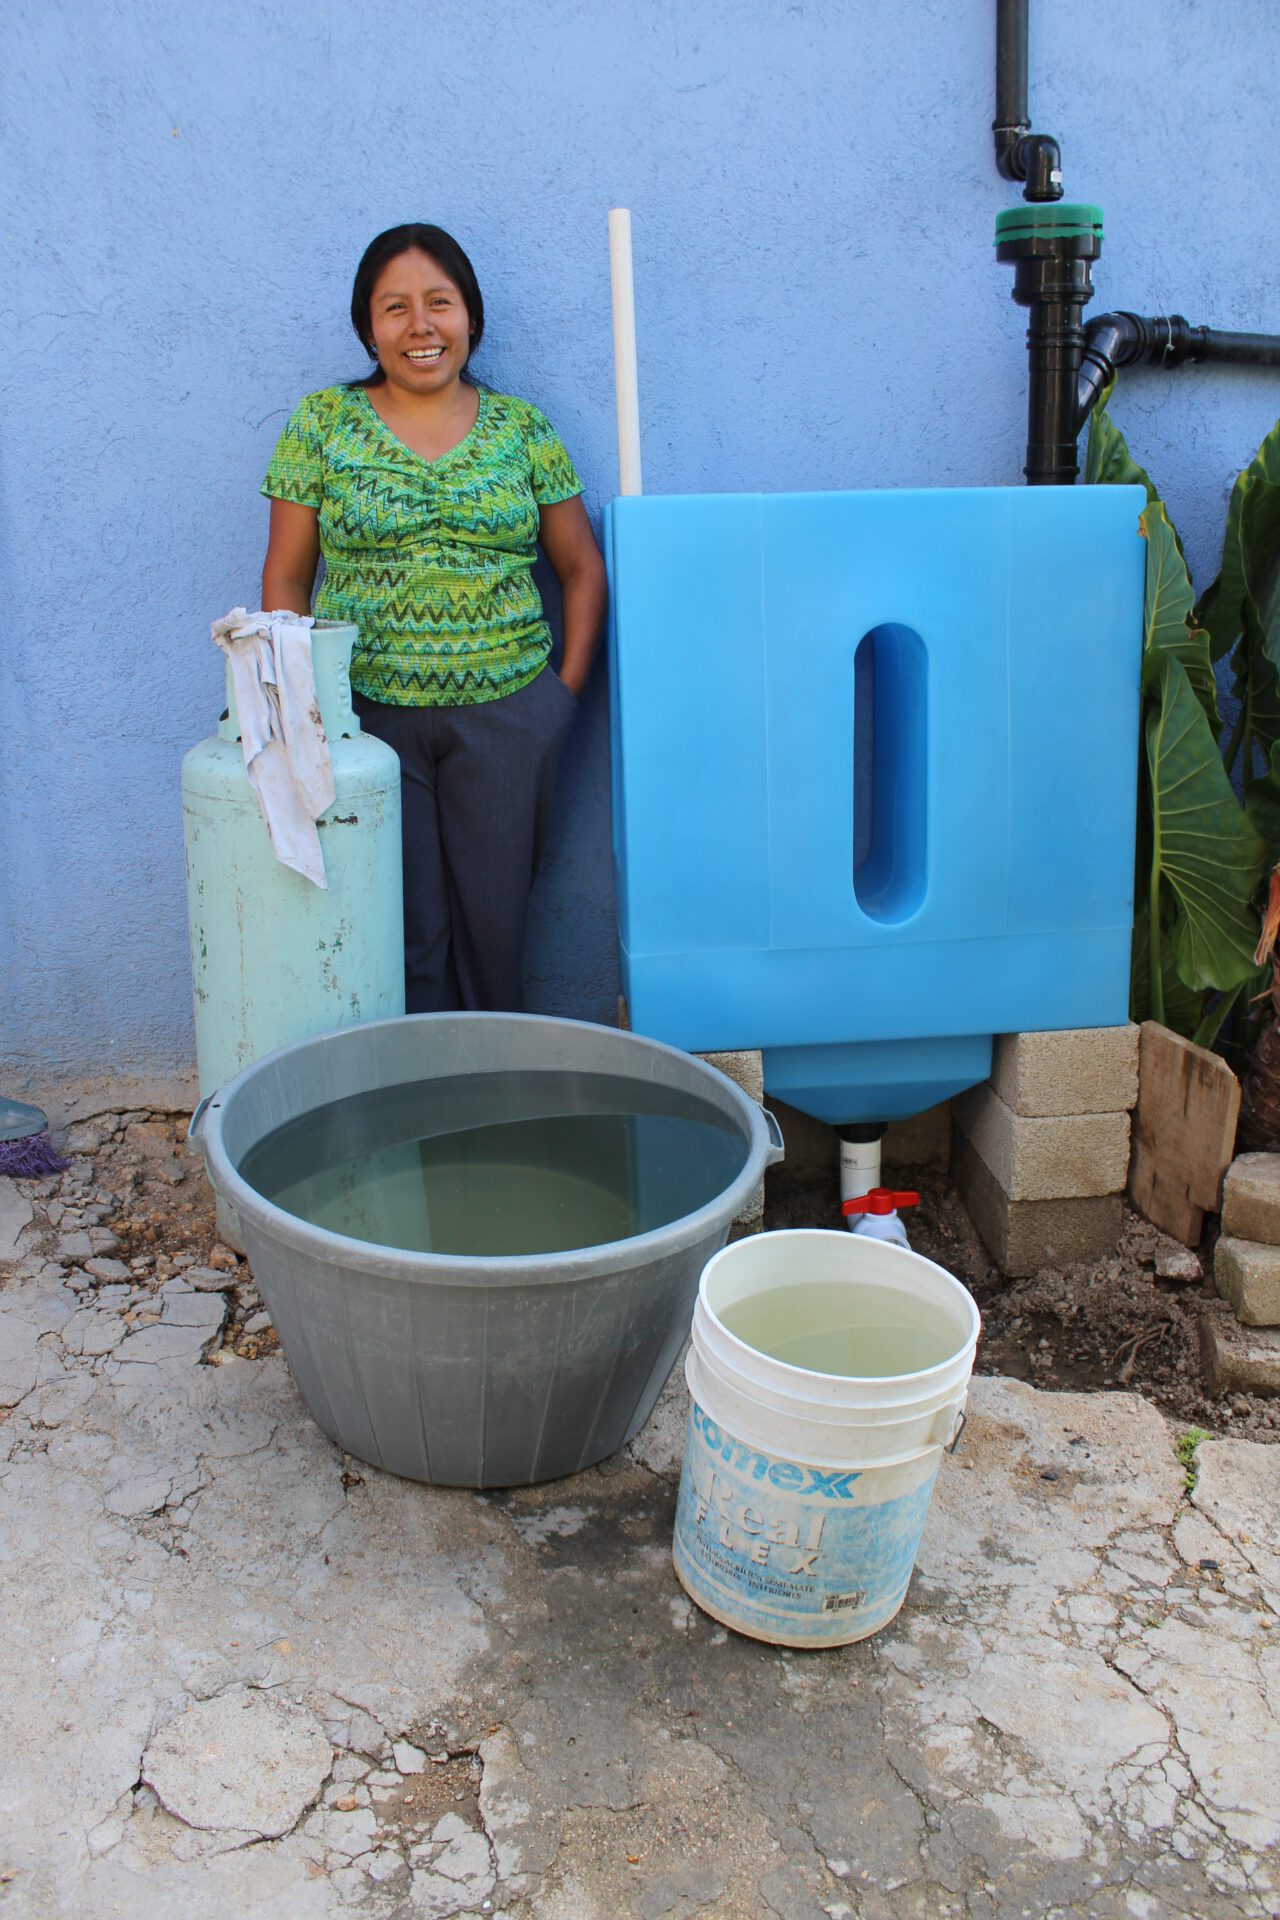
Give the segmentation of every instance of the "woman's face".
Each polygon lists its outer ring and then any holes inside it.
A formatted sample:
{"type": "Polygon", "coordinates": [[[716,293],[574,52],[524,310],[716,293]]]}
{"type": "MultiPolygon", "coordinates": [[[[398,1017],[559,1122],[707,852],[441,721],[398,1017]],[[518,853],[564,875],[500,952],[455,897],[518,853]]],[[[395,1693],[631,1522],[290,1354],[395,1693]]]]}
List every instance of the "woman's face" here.
{"type": "Polygon", "coordinates": [[[386,264],[374,285],[370,302],[370,325],[377,356],[389,384],[408,394],[438,394],[454,384],[462,373],[470,348],[470,321],[461,291],[432,257],[415,247],[400,254],[386,264]]]}

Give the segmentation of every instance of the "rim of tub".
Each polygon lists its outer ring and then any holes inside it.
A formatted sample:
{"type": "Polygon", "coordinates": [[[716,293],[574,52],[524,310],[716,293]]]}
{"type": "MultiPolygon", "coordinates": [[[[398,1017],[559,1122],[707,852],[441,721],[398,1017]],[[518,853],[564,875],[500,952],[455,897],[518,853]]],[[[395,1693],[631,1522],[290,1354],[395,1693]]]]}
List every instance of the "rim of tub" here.
{"type": "MultiPolygon", "coordinates": [[[[770,1165],[778,1164],[784,1152],[781,1130],[775,1116],[722,1071],[690,1052],[630,1031],[566,1017],[524,1013],[453,1012],[399,1015],[346,1027],[285,1044],[246,1066],[232,1080],[199,1101],[188,1126],[188,1137],[202,1152],[211,1183],[240,1215],[266,1215],[263,1224],[276,1239],[308,1257],[339,1268],[357,1265],[406,1281],[425,1283],[447,1275],[454,1286],[477,1286],[521,1280],[530,1285],[580,1279],[645,1264],[646,1248],[659,1257],[681,1252],[701,1240],[728,1207],[731,1223],[770,1165]],[[380,1030],[462,1019],[506,1022],[558,1032],[582,1032],[608,1036],[623,1055],[635,1043],[678,1064],[694,1078],[712,1074],[745,1124],[745,1166],[714,1200],[692,1212],[640,1234],[578,1248],[535,1254],[477,1255],[421,1252],[341,1234],[309,1223],[270,1200],[243,1178],[223,1142],[221,1117],[210,1130],[209,1115],[223,1115],[252,1078],[266,1072],[295,1051],[322,1044],[349,1045],[380,1030]]],[[[479,1071],[479,1077],[512,1069],[505,1063],[479,1071]]]]}

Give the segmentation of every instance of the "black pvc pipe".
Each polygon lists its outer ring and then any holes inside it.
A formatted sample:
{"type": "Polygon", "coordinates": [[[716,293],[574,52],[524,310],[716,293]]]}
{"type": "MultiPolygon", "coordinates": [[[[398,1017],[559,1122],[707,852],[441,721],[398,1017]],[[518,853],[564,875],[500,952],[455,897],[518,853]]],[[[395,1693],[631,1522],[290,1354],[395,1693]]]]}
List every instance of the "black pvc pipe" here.
{"type": "Polygon", "coordinates": [[[1240,332],[1223,331],[1207,328],[1192,329],[1203,336],[1203,347],[1190,355],[1190,359],[1274,367],[1280,366],[1280,336],[1240,332]]]}
{"type": "Polygon", "coordinates": [[[1091,268],[1101,249],[1101,222],[1088,218],[1097,210],[1072,208],[1066,211],[1076,216],[1068,226],[1030,217],[1026,223],[1007,221],[997,232],[996,258],[1014,267],[1013,299],[1027,310],[1028,389],[1025,476],[1031,485],[1071,485],[1078,478],[1078,395],[1085,338],[1082,311],[1092,296],[1091,268]]]}
{"type": "Polygon", "coordinates": [[[1024,472],[1029,485],[1070,485],[1078,475],[1078,418],[1074,402],[1084,334],[1081,318],[1082,303],[1088,296],[1088,267],[1083,261],[1061,262],[1062,278],[1057,298],[1039,300],[1028,309],[1028,436],[1024,472]]]}
{"type": "Polygon", "coordinates": [[[1101,391],[1119,367],[1144,362],[1170,369],[1187,362],[1213,362],[1280,368],[1280,336],[1228,331],[1192,326],[1180,315],[1145,317],[1124,311],[1095,317],[1085,329],[1077,383],[1076,410],[1077,430],[1083,427],[1101,391]]]}
{"type": "Polygon", "coordinates": [[[997,0],[996,91],[996,116],[992,124],[997,170],[1006,179],[1025,183],[1024,198],[1033,202],[1047,202],[1062,198],[1061,157],[1058,142],[1049,135],[1031,135],[1028,104],[1029,0],[997,0]]]}
{"type": "Polygon", "coordinates": [[[1030,131],[1028,112],[1028,0],[997,0],[996,115],[992,129],[995,136],[997,168],[1003,178],[1014,179],[1023,177],[1011,170],[1011,154],[1021,137],[1030,131]]]}

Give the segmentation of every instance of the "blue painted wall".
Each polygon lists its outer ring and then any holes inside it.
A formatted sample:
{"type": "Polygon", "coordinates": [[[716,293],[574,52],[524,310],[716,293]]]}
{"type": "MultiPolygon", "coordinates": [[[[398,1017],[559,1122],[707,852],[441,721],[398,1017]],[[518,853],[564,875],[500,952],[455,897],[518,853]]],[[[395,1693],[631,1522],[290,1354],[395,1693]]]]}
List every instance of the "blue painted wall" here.
{"type": "MultiPolygon", "coordinates": [[[[626,9],[583,0],[479,0],[471,8],[368,0],[10,0],[4,39],[12,191],[5,233],[5,444],[0,526],[6,572],[0,813],[0,1073],[8,1090],[92,1071],[180,1069],[191,1055],[177,767],[185,747],[211,730],[222,700],[208,620],[239,600],[255,605],[267,511],[256,490],[275,438],[297,396],[361,368],[344,316],[355,259],[375,230],[408,217],[439,220],[472,250],[490,311],[479,377],[539,401],[575,452],[595,513],[616,486],[606,235],[610,204],[633,208],[646,486],[654,492],[1016,483],[1024,442],[1024,321],[991,254],[994,215],[1017,197],[991,164],[993,1],[644,0],[626,9]]],[[[1079,0],[1034,9],[1033,120],[1063,142],[1068,196],[1101,203],[1107,225],[1094,309],[1179,310],[1194,322],[1280,331],[1280,245],[1259,166],[1274,144],[1280,22],[1272,0],[1079,0]]],[[[1166,494],[1199,579],[1213,575],[1230,481],[1280,411],[1280,380],[1253,372],[1141,370],[1127,377],[1114,412],[1166,494]]],[[[531,954],[533,1004],[610,1020],[615,989],[603,677],[598,674],[568,757],[531,954]]]]}

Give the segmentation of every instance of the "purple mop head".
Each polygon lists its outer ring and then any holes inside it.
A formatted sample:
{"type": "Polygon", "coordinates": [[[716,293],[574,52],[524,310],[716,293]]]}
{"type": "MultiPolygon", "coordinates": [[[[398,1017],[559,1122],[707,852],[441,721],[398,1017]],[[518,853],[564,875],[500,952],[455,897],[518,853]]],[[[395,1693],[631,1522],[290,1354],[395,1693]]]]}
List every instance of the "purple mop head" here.
{"type": "Polygon", "coordinates": [[[19,1178],[38,1178],[63,1171],[70,1163],[57,1155],[45,1130],[22,1139],[0,1142],[0,1176],[19,1178]]]}
{"type": "Polygon", "coordinates": [[[46,1117],[40,1109],[23,1103],[0,1098],[0,1175],[18,1178],[39,1178],[62,1171],[69,1163],[57,1155],[49,1138],[46,1117]]]}

